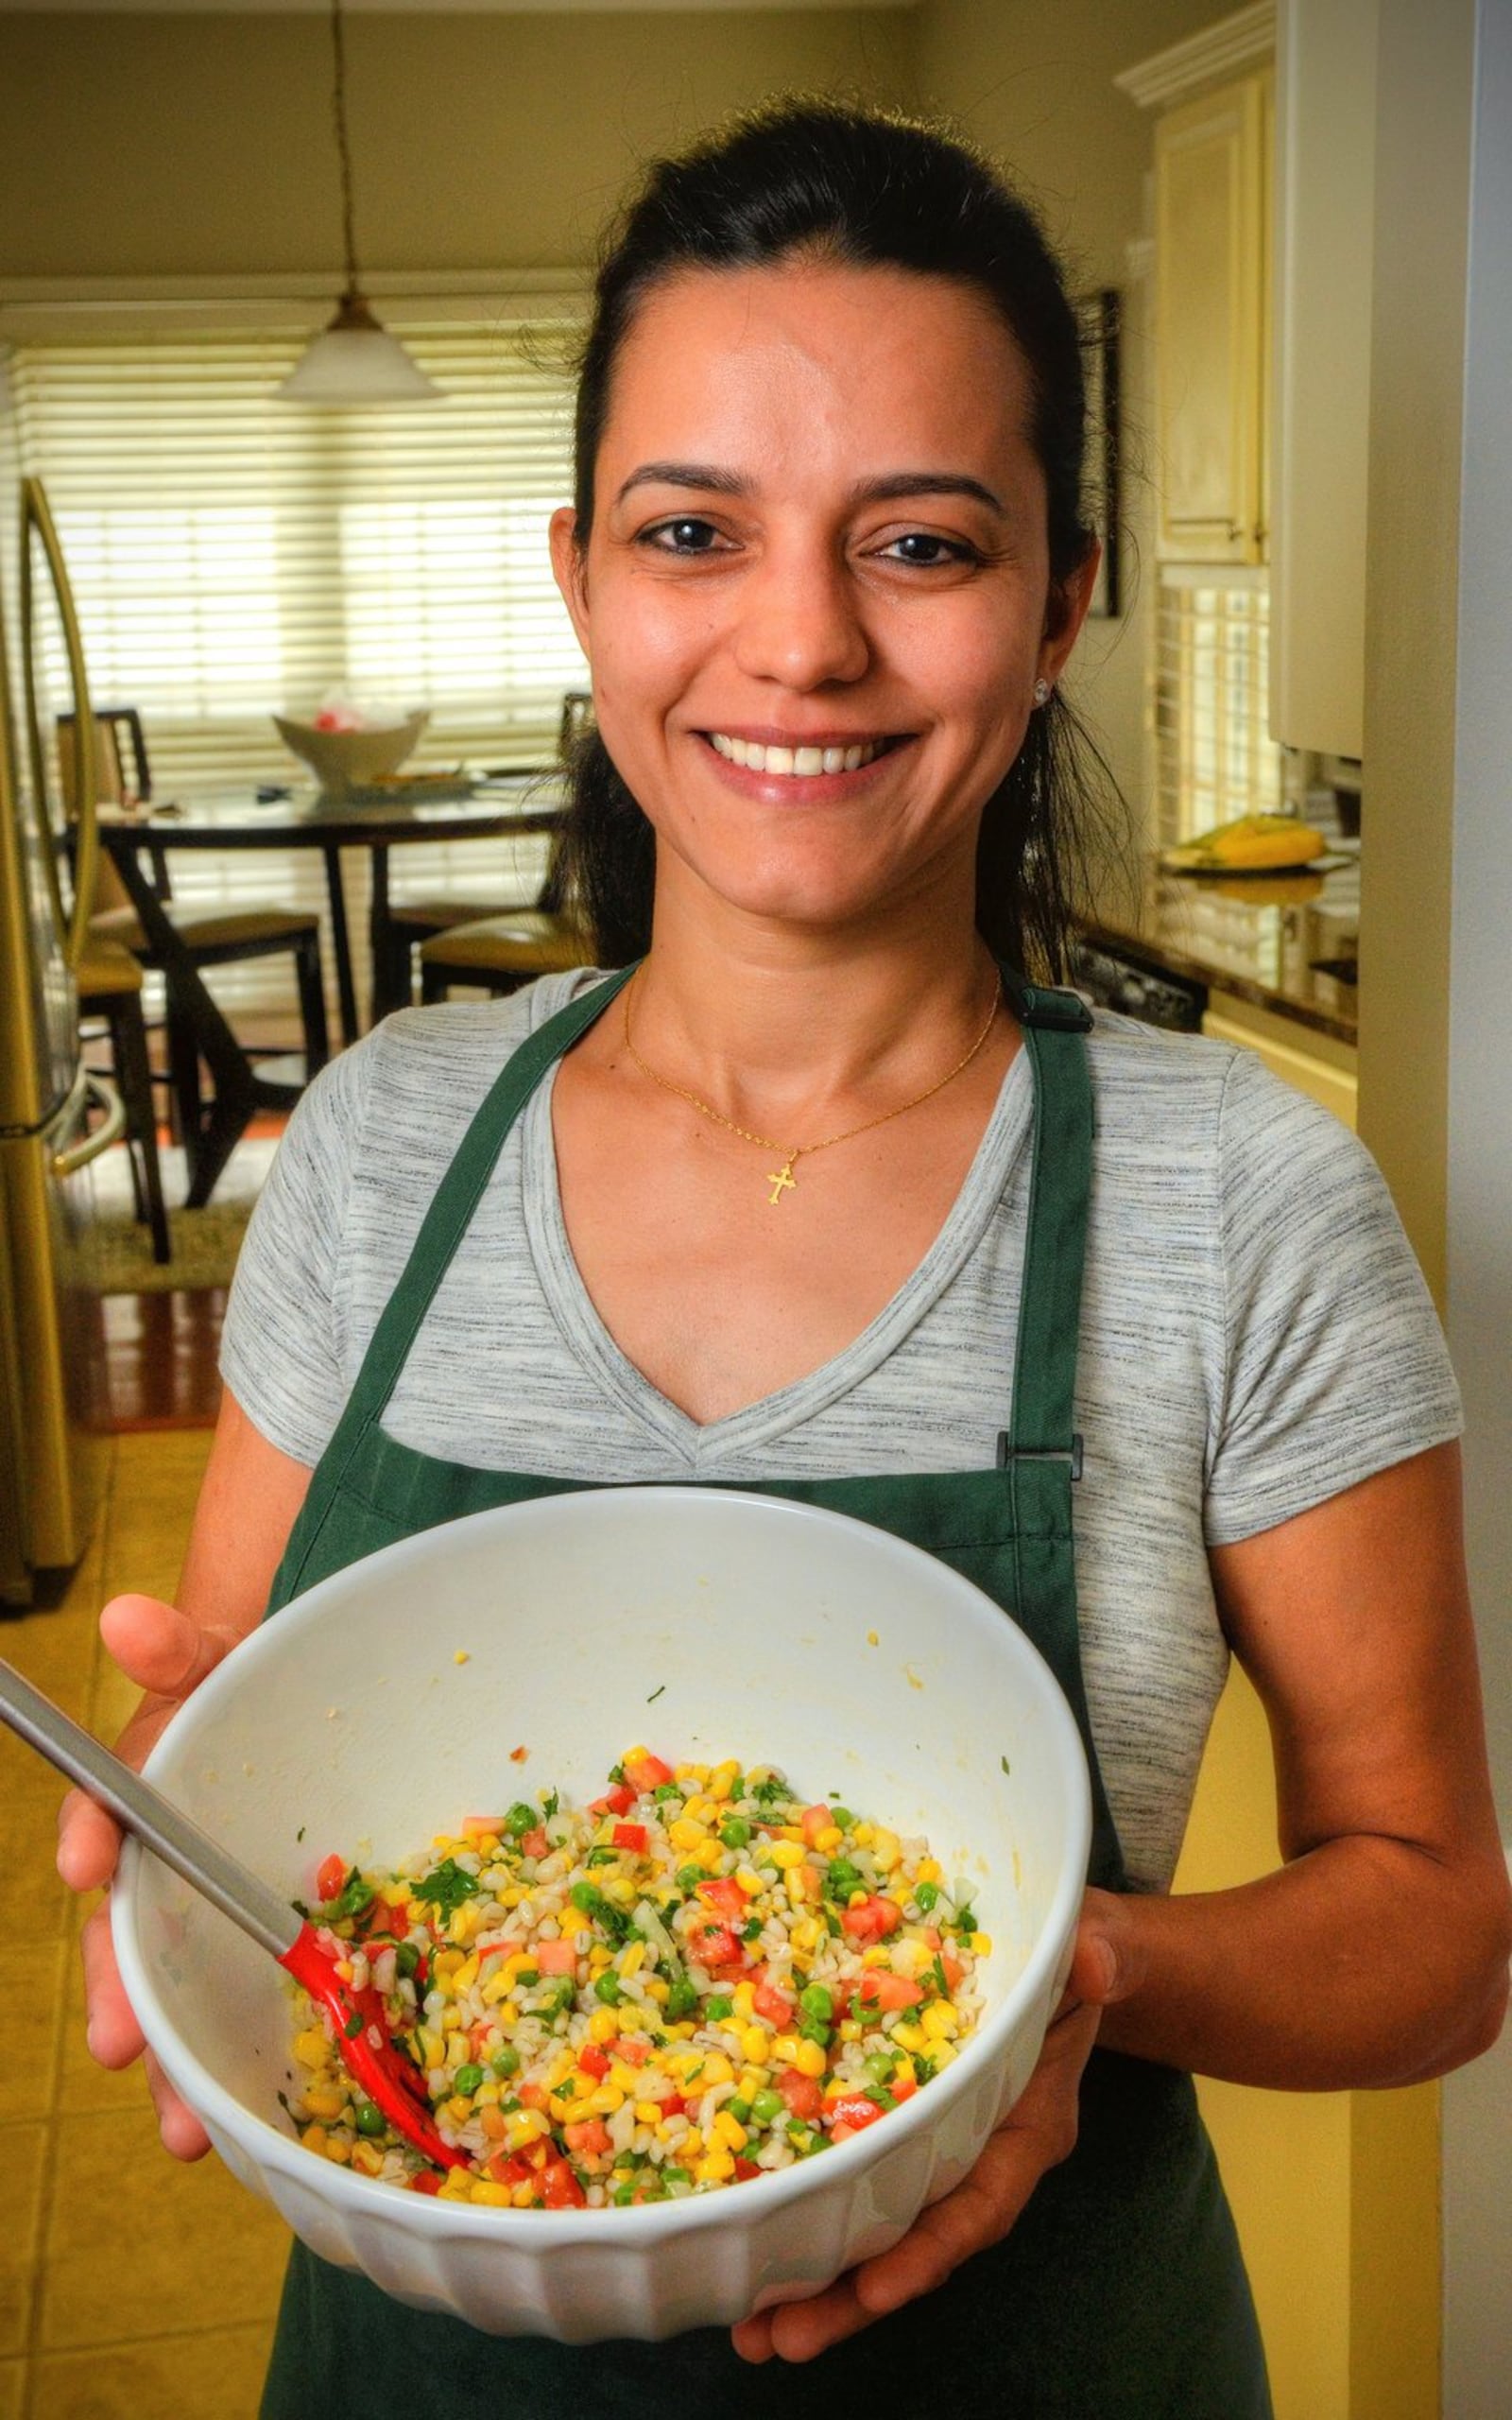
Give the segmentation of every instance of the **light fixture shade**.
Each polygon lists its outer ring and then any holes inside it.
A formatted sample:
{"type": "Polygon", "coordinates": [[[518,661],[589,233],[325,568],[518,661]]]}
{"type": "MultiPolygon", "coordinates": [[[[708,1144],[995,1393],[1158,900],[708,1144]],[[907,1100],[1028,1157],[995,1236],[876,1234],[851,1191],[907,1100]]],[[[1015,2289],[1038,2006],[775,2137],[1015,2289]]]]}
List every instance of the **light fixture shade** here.
{"type": "Polygon", "coordinates": [[[440,390],[413,360],[400,340],[384,329],[360,296],[348,293],[328,326],[312,340],[295,368],[276,391],[279,399],[311,408],[333,410],[431,403],[441,400],[440,390]]]}

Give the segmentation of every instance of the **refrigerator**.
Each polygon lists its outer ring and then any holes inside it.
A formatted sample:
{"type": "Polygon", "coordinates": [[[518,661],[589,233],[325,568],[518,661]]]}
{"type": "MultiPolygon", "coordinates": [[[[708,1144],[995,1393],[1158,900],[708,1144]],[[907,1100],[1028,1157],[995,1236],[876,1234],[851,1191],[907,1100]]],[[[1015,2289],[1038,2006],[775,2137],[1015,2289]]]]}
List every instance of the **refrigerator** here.
{"type": "Polygon", "coordinates": [[[77,623],[43,493],[15,476],[13,433],[0,386],[0,1607],[31,1603],[37,1577],[74,1564],[84,1550],[98,1512],[107,1456],[104,1322],[94,1266],[92,1164],[124,1131],[124,1114],[112,1085],[83,1067],[73,967],[87,915],[88,888],[76,899],[73,874],[88,887],[93,848],[92,750],[73,750],[78,786],[67,821],[77,825],[72,851],[62,848],[56,751],[49,744],[59,710],[77,714],[77,729],[90,728],[87,690],[77,623]]]}

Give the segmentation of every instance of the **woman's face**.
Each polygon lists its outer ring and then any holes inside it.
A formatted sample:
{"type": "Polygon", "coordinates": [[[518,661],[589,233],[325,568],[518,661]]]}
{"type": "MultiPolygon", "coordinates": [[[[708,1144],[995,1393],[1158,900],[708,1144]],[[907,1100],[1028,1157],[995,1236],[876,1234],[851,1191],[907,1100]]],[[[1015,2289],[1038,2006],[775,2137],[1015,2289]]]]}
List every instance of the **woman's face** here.
{"type": "Polygon", "coordinates": [[[1037,678],[1057,678],[1086,610],[1091,565],[1068,600],[1050,596],[1044,475],[1029,442],[1029,376],[1015,343],[987,303],[966,285],[902,271],[799,263],[743,272],[691,272],[652,290],[616,360],[588,545],[579,550],[570,510],[553,518],[556,570],[593,670],[597,719],[610,754],[659,834],[659,886],[701,890],[759,919],[824,929],[934,899],[971,910],[979,814],[1022,743],[1037,678]]]}

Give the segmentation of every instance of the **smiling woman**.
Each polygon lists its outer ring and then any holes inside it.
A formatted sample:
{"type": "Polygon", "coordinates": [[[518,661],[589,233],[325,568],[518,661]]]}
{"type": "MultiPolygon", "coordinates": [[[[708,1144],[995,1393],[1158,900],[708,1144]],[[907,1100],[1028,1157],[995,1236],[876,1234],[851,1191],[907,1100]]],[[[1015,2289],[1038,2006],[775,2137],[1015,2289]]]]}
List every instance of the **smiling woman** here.
{"type": "MultiPolygon", "coordinates": [[[[111,1649],[152,1695],[124,1743],[138,1755],[172,1707],[262,1614],[392,1537],[558,1488],[689,1479],[771,1490],[869,1518],[966,1571],[1042,1648],[1076,1709],[1094,1785],[1094,1844],[1069,1990],[1030,2084],[969,2177],[887,2249],[810,2299],[660,2345],[492,2342],[295,2250],[265,2417],[720,2413],[811,2420],[902,2403],[1077,2420],[1265,2419],[1270,2404],[1247,2286],[1189,2071],[1307,2089],[1438,2075],[1494,2038],[1505,1994],[1509,1899],[1488,1795],[1457,1519],[1457,1399],[1430,1305],[1380,1179],[1351,1136],[1241,1051],[1091,1013],[1054,978],[1068,908],[1061,838],[1081,806],[1057,688],[1095,567],[1081,505],[1082,384],[1074,315],[1033,217],[980,160],[930,128],[860,112],[795,104],[654,168],[607,252],[581,378],[575,504],[553,523],[554,562],[592,667],[598,732],[579,752],[565,868],[612,975],[577,970],[498,1004],[403,1014],[335,1063],[297,1111],[245,1245],[225,1333],[226,1406],[177,1610],[130,1597],[106,1609],[111,1649]],[[1206,1730],[1232,1647],[1257,1682],[1276,1741],[1283,1867],[1239,1891],[1167,1896],[1206,1730]]],[[[97,1919],[85,1932],[95,2051],[123,2065],[142,2048],[97,1919]]],[[[108,1878],[116,1844],[102,1817],[73,1807],[60,1859],[78,1888],[108,1878]]],[[[782,2097],[792,2046],[752,2019],[741,2085],[782,2097]]],[[[159,2085],[164,2140],[182,2154],[204,2147],[197,2120],[159,2085]]],[[[582,2194],[619,2189],[609,2152],[580,2161],[582,2194]]],[[[651,2002],[629,2032],[676,2031],[651,2002]]],[[[896,2012],[868,2047],[897,2056],[896,2012]]]]}

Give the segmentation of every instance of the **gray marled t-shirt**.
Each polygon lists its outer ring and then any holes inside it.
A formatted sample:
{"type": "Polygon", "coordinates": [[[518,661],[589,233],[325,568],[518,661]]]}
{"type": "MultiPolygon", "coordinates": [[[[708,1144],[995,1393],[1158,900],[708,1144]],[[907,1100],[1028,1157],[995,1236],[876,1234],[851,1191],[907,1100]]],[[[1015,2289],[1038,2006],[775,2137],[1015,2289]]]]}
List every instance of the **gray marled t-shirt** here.
{"type": "MultiPolygon", "coordinates": [[[[1204,1549],[1271,1527],[1459,1429],[1458,1398],[1434,1310],[1379,1172],[1332,1115],[1275,1079],[1252,1053],[1100,1014],[1091,1042],[1097,1137],[1076,1393],[1086,1468],[1075,1496],[1078,1592],[1090,1708],[1111,1805],[1135,1883],[1163,1889],[1175,1866],[1207,1726],[1228,1666],[1204,1549]]],[[[742,1482],[989,1465],[1009,1410],[1027,1196],[1031,1076],[1019,1053],[951,1216],[909,1281],[850,1348],[802,1379],[732,1415],[700,1426],[661,1395],[621,1354],[594,1311],[568,1248],[557,1185],[549,1082],[540,1087],[506,1148],[391,1400],[385,1426],[409,1446],[465,1464],[619,1482],[713,1479],[742,1482]]],[[[221,1362],[228,1386],[262,1433],[296,1460],[319,1459],[429,1201],[473,1112],[509,1051],[592,977],[570,974],[499,1002],[403,1012],[330,1066],[301,1100],[251,1222],[228,1311],[221,1362]]]]}

